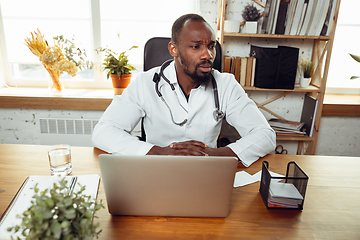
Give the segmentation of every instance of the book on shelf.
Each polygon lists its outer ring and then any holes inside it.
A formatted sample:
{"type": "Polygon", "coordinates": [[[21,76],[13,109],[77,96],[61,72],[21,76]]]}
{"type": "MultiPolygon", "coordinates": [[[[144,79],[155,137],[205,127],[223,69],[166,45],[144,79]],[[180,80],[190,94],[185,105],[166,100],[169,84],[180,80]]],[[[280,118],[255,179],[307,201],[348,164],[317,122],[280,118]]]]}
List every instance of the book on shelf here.
{"type": "Polygon", "coordinates": [[[311,20],[314,13],[313,12],[314,6],[316,6],[317,0],[307,0],[307,8],[304,17],[303,23],[300,30],[299,35],[306,35],[306,32],[309,26],[311,20]]]}
{"type": "Polygon", "coordinates": [[[241,57],[240,70],[240,84],[241,86],[245,86],[246,79],[246,75],[247,61],[246,57],[241,57]]]}
{"type": "Polygon", "coordinates": [[[262,22],[261,31],[262,34],[266,34],[267,32],[267,28],[269,20],[270,21],[269,17],[270,19],[270,11],[272,3],[273,0],[266,0],[266,4],[265,5],[263,18],[262,22]]]}
{"type": "Polygon", "coordinates": [[[274,34],[275,30],[275,28],[278,12],[279,8],[280,0],[272,0],[269,14],[269,18],[268,23],[266,27],[266,33],[269,34],[274,34]]]}
{"type": "Polygon", "coordinates": [[[223,72],[229,73],[233,74],[235,78],[241,85],[242,86],[253,86],[254,84],[255,70],[256,62],[256,58],[252,57],[238,57],[240,56],[233,57],[229,56],[225,56],[224,59],[224,67],[223,72]]]}
{"type": "Polygon", "coordinates": [[[303,122],[304,122],[303,131],[305,131],[308,136],[311,137],[313,136],[313,132],[315,123],[316,116],[318,103],[318,100],[306,94],[305,94],[303,107],[300,121],[303,122]]]}
{"type": "Polygon", "coordinates": [[[305,123],[304,122],[292,121],[281,119],[271,118],[273,119],[269,119],[268,122],[271,127],[276,128],[280,130],[284,130],[295,131],[300,131],[301,133],[301,130],[305,123]]]}
{"type": "Polygon", "coordinates": [[[320,36],[329,36],[331,28],[332,22],[333,22],[333,18],[335,11],[335,9],[337,4],[337,0],[330,0],[329,7],[324,24],[320,34],[320,36]]]}
{"type": "Polygon", "coordinates": [[[223,72],[228,73],[230,73],[231,63],[231,58],[230,56],[226,56],[225,55],[224,60],[223,72]]]}
{"type": "Polygon", "coordinates": [[[240,79],[241,63],[241,58],[239,57],[235,57],[234,62],[235,62],[234,73],[235,78],[240,84],[240,79]]]}
{"type": "Polygon", "coordinates": [[[305,0],[304,3],[300,19],[299,23],[297,28],[296,35],[300,35],[300,32],[303,25],[306,12],[307,11],[308,3],[309,0],[305,0]]]}
{"type": "Polygon", "coordinates": [[[295,12],[297,3],[298,0],[291,0],[288,8],[287,13],[285,25],[285,35],[290,35],[291,25],[292,27],[295,12]]]}
{"type": "Polygon", "coordinates": [[[329,7],[331,0],[328,0],[324,1],[324,6],[323,4],[322,12],[320,16],[319,20],[314,33],[313,35],[318,36],[320,36],[320,34],[324,25],[328,11],[332,12],[331,11],[331,8],[329,11],[329,7]]]}
{"type": "Polygon", "coordinates": [[[319,23],[323,13],[324,8],[326,4],[327,1],[327,4],[329,0],[318,0],[315,8],[313,12],[314,15],[313,15],[310,26],[309,27],[307,30],[307,31],[306,35],[310,36],[314,36],[318,27],[319,23]]]}
{"type": "Polygon", "coordinates": [[[287,11],[289,3],[289,0],[281,0],[280,3],[279,7],[277,20],[276,23],[275,34],[284,34],[285,28],[285,23],[287,11]]]}
{"type": "Polygon", "coordinates": [[[296,35],[297,33],[298,27],[300,23],[301,17],[301,15],[303,11],[304,4],[304,0],[297,0],[294,8],[292,24],[290,27],[290,35],[296,35]]]}
{"type": "MultiPolygon", "coordinates": [[[[3,214],[0,220],[0,238],[9,238],[11,233],[7,231],[7,228],[22,224],[21,223],[22,219],[17,217],[17,215],[20,215],[31,206],[31,202],[35,193],[33,189],[36,183],[38,189],[39,187],[39,192],[52,188],[54,183],[59,182],[63,177],[49,176],[37,176],[33,175],[26,178],[24,182],[3,214]]],[[[96,174],[92,174],[89,175],[66,176],[65,179],[68,180],[69,189],[78,192],[81,188],[81,186],[87,186],[82,194],[90,196],[92,200],[95,200],[97,196],[100,179],[100,175],[96,174]]]]}

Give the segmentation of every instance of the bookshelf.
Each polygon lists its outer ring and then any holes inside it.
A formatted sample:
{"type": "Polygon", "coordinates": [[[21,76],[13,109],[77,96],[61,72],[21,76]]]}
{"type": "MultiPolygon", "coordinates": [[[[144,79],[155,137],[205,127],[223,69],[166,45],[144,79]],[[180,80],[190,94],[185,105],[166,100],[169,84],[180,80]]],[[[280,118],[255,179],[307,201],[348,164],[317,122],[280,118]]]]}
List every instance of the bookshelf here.
{"type": "MultiPolygon", "coordinates": [[[[273,116],[282,119],[286,118],[265,106],[276,101],[291,93],[307,94],[315,98],[318,102],[316,111],[314,127],[312,136],[277,136],[277,141],[298,141],[296,154],[315,154],[316,145],[322,112],[325,89],[328,72],[332,49],[338,14],[341,0],[337,0],[333,7],[334,11],[331,21],[331,26],[327,36],[303,35],[264,34],[229,33],[224,31],[224,26],[226,11],[229,6],[225,0],[218,0],[217,31],[217,39],[221,45],[223,50],[223,58],[227,54],[224,50],[227,45],[236,46],[236,44],[244,46],[254,43],[263,42],[279,43],[279,45],[285,42],[289,46],[295,46],[300,45],[306,42],[308,50],[310,55],[310,59],[315,65],[311,81],[309,86],[305,88],[300,88],[299,84],[295,84],[295,89],[267,89],[250,86],[243,86],[244,90],[248,92],[258,92],[262,93],[271,92],[278,94],[261,103],[255,102],[259,108],[273,116]],[[227,42],[228,38],[230,43],[227,42]]],[[[260,3],[264,6],[269,0],[262,0],[260,3]]],[[[253,1],[247,1],[256,5],[259,0],[253,1]]],[[[266,8],[259,7],[260,12],[266,8]]],[[[285,119],[289,121],[294,119],[285,119]]],[[[290,2],[295,0],[288,0],[290,2]]],[[[247,56],[240,57],[249,57],[247,56]]]]}

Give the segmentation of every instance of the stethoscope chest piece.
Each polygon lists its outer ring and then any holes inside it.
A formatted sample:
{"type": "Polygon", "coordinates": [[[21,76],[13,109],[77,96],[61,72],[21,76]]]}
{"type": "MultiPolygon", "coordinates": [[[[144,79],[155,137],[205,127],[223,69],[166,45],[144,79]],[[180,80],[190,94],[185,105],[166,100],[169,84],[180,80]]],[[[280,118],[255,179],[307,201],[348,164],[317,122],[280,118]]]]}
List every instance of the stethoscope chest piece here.
{"type": "Polygon", "coordinates": [[[224,114],[221,110],[217,109],[215,109],[213,113],[213,116],[215,120],[216,121],[218,122],[224,118],[224,114]]]}

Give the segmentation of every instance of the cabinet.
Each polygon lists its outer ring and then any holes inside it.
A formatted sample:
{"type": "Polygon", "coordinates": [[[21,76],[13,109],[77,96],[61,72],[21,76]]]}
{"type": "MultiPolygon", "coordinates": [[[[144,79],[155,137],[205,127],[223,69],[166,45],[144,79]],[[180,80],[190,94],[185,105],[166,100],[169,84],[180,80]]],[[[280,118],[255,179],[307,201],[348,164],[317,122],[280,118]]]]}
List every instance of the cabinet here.
{"type": "MultiPolygon", "coordinates": [[[[276,118],[285,119],[285,118],[273,110],[267,107],[267,105],[277,100],[282,99],[287,95],[291,93],[307,94],[317,99],[318,103],[316,111],[313,133],[312,137],[306,136],[293,137],[283,136],[277,136],[277,141],[298,141],[296,154],[315,154],[316,145],[322,112],[325,89],[328,72],[332,49],[338,14],[340,5],[340,0],[336,1],[334,16],[332,22],[329,36],[307,36],[291,35],[259,34],[231,33],[224,32],[224,24],[227,4],[225,0],[218,0],[217,33],[217,39],[221,45],[225,56],[231,49],[241,46],[246,50],[240,50],[235,54],[243,57],[247,56],[251,52],[245,49],[252,44],[280,45],[281,44],[300,48],[301,56],[308,56],[315,65],[313,74],[311,80],[310,86],[305,88],[300,88],[299,84],[295,84],[294,90],[276,89],[266,89],[251,87],[242,87],[249,93],[254,92],[273,93],[271,97],[262,102],[256,102],[259,108],[276,118]]],[[[295,119],[286,119],[289,120],[297,120],[295,119]]]]}

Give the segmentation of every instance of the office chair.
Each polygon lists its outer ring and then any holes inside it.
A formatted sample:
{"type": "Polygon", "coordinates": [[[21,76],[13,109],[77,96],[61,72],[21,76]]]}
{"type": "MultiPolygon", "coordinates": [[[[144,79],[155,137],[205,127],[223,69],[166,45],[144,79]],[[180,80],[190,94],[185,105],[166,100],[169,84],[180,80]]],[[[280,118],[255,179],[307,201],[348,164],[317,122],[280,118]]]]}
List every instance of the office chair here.
{"type": "MultiPolygon", "coordinates": [[[[161,66],[166,60],[173,59],[168,50],[168,45],[172,38],[160,37],[156,37],[149,39],[146,43],[144,47],[144,55],[143,70],[146,71],[154,67],[161,66]]],[[[222,51],[220,43],[217,40],[216,49],[216,56],[214,60],[214,65],[213,67],[219,71],[221,71],[222,63],[222,51]]],[[[144,142],[146,140],[146,136],[143,125],[143,118],[141,124],[141,136],[138,138],[144,142]]]]}
{"type": "MultiPolygon", "coordinates": [[[[170,54],[168,50],[168,45],[171,39],[170,38],[162,37],[156,37],[149,39],[146,43],[144,47],[144,59],[143,70],[146,71],[152,68],[157,66],[161,66],[164,61],[165,63],[165,61],[173,58],[170,54]]],[[[214,62],[214,68],[218,70],[219,71],[221,71],[222,61],[222,51],[220,43],[217,40],[216,49],[216,56],[214,62]]]]}

